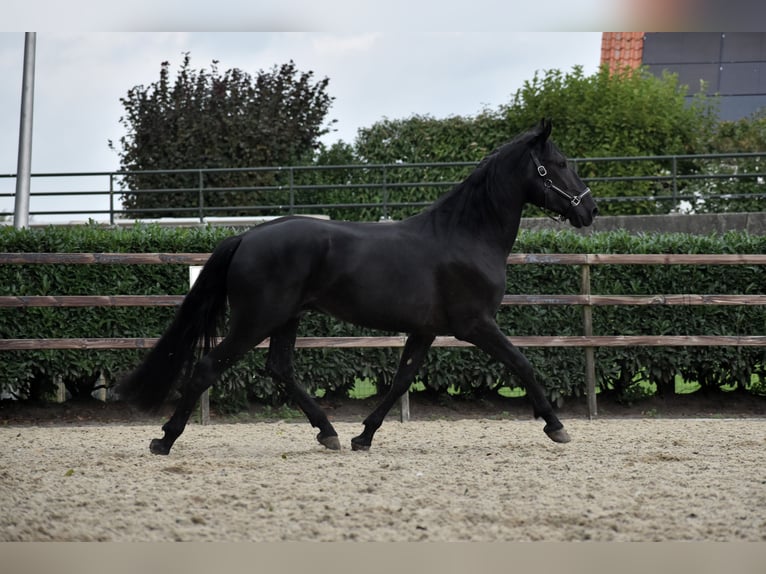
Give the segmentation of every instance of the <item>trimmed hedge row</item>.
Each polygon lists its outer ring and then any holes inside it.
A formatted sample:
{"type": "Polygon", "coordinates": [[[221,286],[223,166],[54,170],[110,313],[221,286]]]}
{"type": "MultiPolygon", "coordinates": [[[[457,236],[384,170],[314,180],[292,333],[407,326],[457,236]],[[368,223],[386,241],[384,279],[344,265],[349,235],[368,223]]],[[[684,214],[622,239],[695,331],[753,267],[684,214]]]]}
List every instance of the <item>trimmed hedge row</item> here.
{"type": "MultiPolygon", "coordinates": [[[[633,348],[600,348],[596,352],[598,386],[627,394],[634,392],[638,379],[655,383],[660,391],[670,391],[677,374],[711,389],[727,385],[761,393],[766,389],[766,348],[637,347],[633,348]]],[[[180,265],[0,265],[0,295],[54,295],[184,294],[187,288],[188,270],[180,265]]],[[[0,252],[208,252],[234,229],[168,229],[150,225],[114,230],[94,225],[18,230],[0,228],[0,252]]],[[[4,367],[0,373],[0,390],[37,400],[51,395],[56,380],[62,379],[74,396],[89,394],[100,372],[110,384],[139,361],[142,351],[52,350],[2,352],[4,367]]],[[[0,308],[0,338],[103,337],[158,337],[173,316],[174,308],[0,308]]],[[[649,266],[603,265],[590,270],[593,294],[663,294],[686,293],[733,294],[763,293],[766,278],[765,266],[649,266]]],[[[753,306],[729,307],[608,307],[593,308],[593,326],[595,335],[764,335],[766,308],[753,306]]],[[[723,236],[659,235],[630,235],[624,232],[608,232],[585,236],[565,231],[521,232],[514,251],[518,253],[766,253],[766,237],[731,232],[723,236]]],[[[297,376],[310,391],[346,394],[359,378],[370,378],[381,391],[391,383],[397,364],[399,349],[309,349],[295,351],[297,376]]],[[[519,384],[505,370],[474,349],[433,349],[419,376],[428,390],[479,396],[519,384]]],[[[238,409],[251,400],[281,403],[285,397],[262,372],[266,353],[258,350],[226,374],[211,396],[218,408],[238,409]]],[[[582,310],[575,306],[502,307],[497,322],[508,335],[582,335],[582,310]]],[[[584,355],[580,348],[529,348],[524,351],[545,381],[551,400],[584,394],[584,355]]],[[[580,288],[580,270],[577,266],[509,265],[507,293],[576,294],[580,288]]],[[[325,336],[381,334],[338,322],[326,316],[311,313],[302,320],[300,336],[325,336]]]]}

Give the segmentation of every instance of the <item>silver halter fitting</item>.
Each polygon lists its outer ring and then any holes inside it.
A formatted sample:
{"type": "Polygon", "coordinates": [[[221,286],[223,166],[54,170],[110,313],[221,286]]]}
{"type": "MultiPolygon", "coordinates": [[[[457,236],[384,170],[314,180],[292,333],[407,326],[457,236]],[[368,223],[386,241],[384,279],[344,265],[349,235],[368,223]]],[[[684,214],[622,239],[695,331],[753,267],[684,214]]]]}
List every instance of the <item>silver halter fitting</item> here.
{"type": "Polygon", "coordinates": [[[545,191],[552,190],[560,196],[569,201],[569,207],[565,213],[553,216],[548,213],[547,200],[547,193],[544,194],[545,201],[545,205],[544,209],[547,215],[553,219],[560,222],[566,221],[569,209],[579,206],[583,197],[591,192],[590,188],[586,187],[584,191],[578,195],[571,195],[554,184],[551,179],[546,177],[548,173],[546,168],[539,160],[536,154],[530,150],[531,156],[536,166],[538,173],[543,180],[545,191]]]}

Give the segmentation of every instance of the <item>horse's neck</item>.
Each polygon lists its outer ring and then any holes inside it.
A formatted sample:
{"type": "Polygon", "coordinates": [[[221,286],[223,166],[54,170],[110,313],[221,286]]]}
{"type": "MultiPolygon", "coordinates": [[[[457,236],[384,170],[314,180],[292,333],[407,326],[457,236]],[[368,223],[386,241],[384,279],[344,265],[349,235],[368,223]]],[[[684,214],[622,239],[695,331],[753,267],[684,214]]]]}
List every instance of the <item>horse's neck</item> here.
{"type": "Polygon", "coordinates": [[[516,198],[511,197],[509,202],[491,202],[483,198],[465,196],[466,190],[454,192],[437,201],[431,208],[412,218],[412,221],[422,228],[430,230],[438,237],[466,240],[482,243],[486,249],[499,250],[506,256],[510,252],[519,230],[523,203],[516,198]]]}

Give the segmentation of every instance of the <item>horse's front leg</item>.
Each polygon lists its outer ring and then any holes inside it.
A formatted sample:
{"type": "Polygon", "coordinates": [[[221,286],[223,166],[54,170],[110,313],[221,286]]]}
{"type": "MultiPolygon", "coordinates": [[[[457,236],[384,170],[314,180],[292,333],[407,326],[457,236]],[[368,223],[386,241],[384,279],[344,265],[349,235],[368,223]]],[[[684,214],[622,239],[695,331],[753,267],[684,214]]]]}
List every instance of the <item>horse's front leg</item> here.
{"type": "Polygon", "coordinates": [[[431,334],[426,335],[412,334],[407,339],[400,361],[399,366],[390,390],[374,411],[365,419],[363,432],[351,441],[353,450],[368,450],[372,443],[373,436],[382,423],[392,406],[408,389],[424,360],[435,337],[431,334]]]}
{"type": "Polygon", "coordinates": [[[544,431],[552,441],[562,443],[570,442],[570,438],[563,425],[554,413],[551,404],[547,399],[543,388],[536,380],[532,366],[526,358],[508,339],[493,320],[488,320],[474,326],[470,332],[463,334],[460,338],[468,341],[498,360],[518,375],[532,403],[534,416],[543,418],[546,423],[544,431]]]}

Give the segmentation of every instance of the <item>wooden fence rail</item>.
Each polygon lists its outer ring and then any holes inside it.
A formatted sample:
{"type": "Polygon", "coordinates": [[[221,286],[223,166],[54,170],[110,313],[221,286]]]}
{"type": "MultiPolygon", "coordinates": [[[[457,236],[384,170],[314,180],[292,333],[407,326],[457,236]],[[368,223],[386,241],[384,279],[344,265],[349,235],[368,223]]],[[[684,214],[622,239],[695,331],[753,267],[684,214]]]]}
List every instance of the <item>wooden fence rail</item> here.
{"type": "MultiPolygon", "coordinates": [[[[510,265],[525,264],[581,265],[581,293],[577,295],[504,295],[503,305],[580,305],[583,309],[583,336],[534,336],[508,337],[512,343],[521,347],[584,347],[586,362],[585,374],[589,416],[597,415],[594,348],[604,346],[622,347],[633,346],[766,346],[766,335],[724,336],[592,336],[592,307],[612,305],[766,305],[766,295],[666,294],[640,295],[591,295],[590,266],[598,265],[766,265],[766,254],[511,254],[506,262],[510,265]]],[[[202,265],[210,255],[203,253],[0,253],[0,264],[159,264],[202,265]]],[[[176,306],[182,302],[183,296],[156,295],[68,296],[0,296],[0,307],[28,308],[33,307],[148,306],[176,306]]],[[[75,349],[148,349],[156,343],[157,338],[60,338],[56,339],[0,339],[0,350],[75,349]]],[[[374,337],[301,337],[295,344],[300,348],[404,347],[405,336],[378,336],[374,337]]],[[[436,337],[434,347],[466,347],[471,345],[450,337],[436,337]]],[[[267,348],[268,340],[258,346],[267,348]]]]}
{"type": "MultiPolygon", "coordinates": [[[[634,265],[658,265],[675,264],[698,265],[713,265],[766,264],[766,254],[585,254],[575,253],[559,254],[545,253],[543,254],[510,254],[507,260],[507,264],[529,264],[599,265],[603,264],[634,265]]],[[[201,265],[207,261],[210,253],[0,253],[0,264],[168,264],[201,265]]]]}
{"type": "MultiPolygon", "coordinates": [[[[686,306],[693,305],[718,305],[755,306],[766,305],[766,295],[711,295],[689,294],[660,294],[658,295],[505,295],[502,301],[503,305],[523,306],[532,305],[570,305],[615,306],[627,305],[636,306],[676,305],[686,306]]],[[[0,307],[132,307],[175,306],[180,305],[184,297],[180,295],[159,295],[61,296],[0,296],[0,307]]]]}
{"type": "MultiPolygon", "coordinates": [[[[669,336],[637,335],[639,336],[532,336],[508,337],[509,341],[519,347],[590,347],[671,346],[766,346],[766,336],[691,336],[687,335],[669,336]]],[[[33,350],[142,349],[151,348],[159,338],[53,338],[51,339],[0,339],[0,350],[33,350]]],[[[299,337],[296,341],[296,348],[403,348],[407,337],[401,336],[361,336],[359,337],[299,337]]],[[[471,347],[471,344],[448,336],[436,337],[432,347],[471,347]]],[[[270,342],[266,339],[255,348],[267,348],[270,342]]]]}

